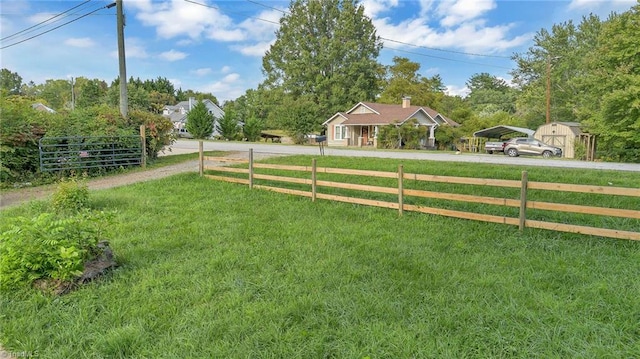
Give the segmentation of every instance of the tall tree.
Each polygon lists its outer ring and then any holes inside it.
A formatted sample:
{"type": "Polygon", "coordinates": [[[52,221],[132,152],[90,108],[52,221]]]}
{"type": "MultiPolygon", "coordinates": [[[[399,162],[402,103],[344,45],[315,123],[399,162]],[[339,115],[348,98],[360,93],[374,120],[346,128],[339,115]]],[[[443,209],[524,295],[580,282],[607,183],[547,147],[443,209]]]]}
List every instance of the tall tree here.
{"type": "Polygon", "coordinates": [[[420,64],[403,57],[393,57],[393,65],[386,66],[387,77],[384,88],[378,100],[382,103],[399,104],[401,100],[404,96],[410,96],[412,104],[423,106],[427,106],[439,110],[441,106],[441,102],[444,96],[444,86],[439,75],[435,75],[431,78],[423,76],[419,74],[420,64]]]}
{"type": "Polygon", "coordinates": [[[72,85],[70,81],[60,79],[56,80],[49,79],[43,84],[39,85],[38,97],[44,100],[48,106],[58,111],[71,106],[72,92],[72,85]]]}
{"type": "MultiPolygon", "coordinates": [[[[311,122],[309,127],[316,128],[330,115],[362,100],[373,100],[378,92],[382,66],[376,61],[382,44],[376,33],[373,23],[364,13],[364,8],[355,0],[293,0],[290,5],[289,13],[282,18],[280,27],[276,34],[276,41],[263,57],[263,73],[267,76],[263,85],[268,90],[280,87],[290,103],[302,99],[308,104],[306,120],[311,122]]],[[[291,132],[298,132],[303,126],[288,129],[291,132]]]]}
{"type": "Polygon", "coordinates": [[[239,127],[235,112],[231,109],[225,109],[225,113],[223,117],[218,120],[215,126],[216,129],[224,139],[231,140],[235,140],[237,135],[239,131],[239,127]]]}
{"type": "Polygon", "coordinates": [[[213,115],[209,113],[207,108],[203,101],[198,101],[195,106],[191,109],[187,115],[187,120],[185,127],[190,134],[197,139],[204,139],[210,136],[213,131],[213,123],[214,119],[213,115]]]}
{"type": "Polygon", "coordinates": [[[97,79],[90,80],[85,78],[78,78],[74,87],[76,106],[78,108],[85,108],[98,105],[105,102],[106,92],[107,94],[107,85],[104,81],[97,79]]]}
{"type": "Polygon", "coordinates": [[[496,113],[501,111],[511,114],[515,113],[515,102],[516,92],[508,85],[506,81],[488,73],[479,73],[474,75],[468,80],[466,84],[470,91],[469,95],[466,97],[466,101],[470,104],[471,108],[482,116],[491,116],[496,113]]]}
{"type": "Polygon", "coordinates": [[[600,155],[606,159],[619,161],[640,162],[640,5],[636,5],[630,11],[610,17],[603,25],[596,42],[598,46],[585,59],[585,75],[582,82],[581,93],[582,102],[576,111],[580,119],[587,125],[590,132],[598,136],[598,148],[600,155]]]}
{"type": "Polygon", "coordinates": [[[0,91],[5,92],[10,95],[17,95],[21,93],[22,82],[22,78],[17,72],[13,72],[3,67],[0,71],[0,91]]]}

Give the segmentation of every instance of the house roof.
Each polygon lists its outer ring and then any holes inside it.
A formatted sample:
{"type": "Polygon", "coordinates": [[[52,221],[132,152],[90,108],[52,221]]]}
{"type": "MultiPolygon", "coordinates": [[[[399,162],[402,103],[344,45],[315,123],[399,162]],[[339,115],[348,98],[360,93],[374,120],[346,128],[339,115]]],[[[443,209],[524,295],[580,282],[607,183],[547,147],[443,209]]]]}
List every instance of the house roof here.
{"type": "Polygon", "coordinates": [[[56,111],[51,108],[47,106],[42,103],[39,102],[37,103],[32,104],[32,108],[36,110],[52,113],[56,113],[56,111]]]}
{"type": "Polygon", "coordinates": [[[500,138],[505,135],[515,133],[524,134],[530,137],[534,135],[535,131],[527,128],[518,127],[514,126],[503,125],[500,125],[474,132],[473,137],[500,138]]]}
{"type": "Polygon", "coordinates": [[[410,119],[415,117],[417,113],[421,112],[425,114],[427,118],[431,119],[435,125],[444,122],[453,126],[459,126],[456,122],[449,119],[430,108],[422,106],[414,106],[402,107],[402,105],[388,104],[383,104],[368,102],[360,102],[346,112],[339,112],[323,123],[325,125],[339,115],[347,119],[341,124],[346,125],[387,125],[395,122],[402,123],[410,119]],[[361,106],[367,107],[372,113],[351,113],[357,108],[361,106]]]}

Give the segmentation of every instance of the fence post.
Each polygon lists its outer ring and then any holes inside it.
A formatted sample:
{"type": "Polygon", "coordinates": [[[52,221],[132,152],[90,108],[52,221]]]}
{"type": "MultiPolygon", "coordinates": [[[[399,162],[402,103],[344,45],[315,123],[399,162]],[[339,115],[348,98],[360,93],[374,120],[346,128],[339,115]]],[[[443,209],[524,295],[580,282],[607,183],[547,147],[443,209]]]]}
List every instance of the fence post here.
{"type": "Polygon", "coordinates": [[[140,125],[140,134],[142,146],[141,162],[141,166],[142,168],[146,168],[146,134],[145,125],[140,125]]]}
{"type": "Polygon", "coordinates": [[[520,200],[519,225],[519,230],[521,231],[525,228],[526,216],[527,189],[528,181],[528,175],[527,171],[522,171],[521,190],[520,196],[520,200]]]}
{"type": "Polygon", "coordinates": [[[251,147],[249,150],[249,188],[253,190],[254,172],[253,174],[254,169],[253,164],[253,150],[251,147]]]}
{"type": "Polygon", "coordinates": [[[316,184],[317,177],[316,166],[316,158],[312,159],[312,173],[311,171],[312,176],[311,181],[312,181],[311,185],[312,193],[312,202],[315,202],[316,198],[316,193],[317,189],[316,184]]]}
{"type": "Polygon", "coordinates": [[[204,170],[204,164],[203,145],[203,140],[199,140],[199,146],[198,144],[199,154],[199,175],[202,176],[203,176],[204,170]]]}
{"type": "Polygon", "coordinates": [[[398,195],[399,211],[399,215],[402,216],[403,214],[404,201],[403,200],[403,166],[401,163],[398,168],[398,195]]]}

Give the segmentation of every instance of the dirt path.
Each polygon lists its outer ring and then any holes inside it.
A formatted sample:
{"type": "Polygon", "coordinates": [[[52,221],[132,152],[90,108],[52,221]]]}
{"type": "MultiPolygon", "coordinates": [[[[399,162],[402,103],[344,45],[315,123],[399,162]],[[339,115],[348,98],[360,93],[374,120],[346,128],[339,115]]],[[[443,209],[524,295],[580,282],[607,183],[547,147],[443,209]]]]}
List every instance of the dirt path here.
{"type": "MultiPolygon", "coordinates": [[[[88,180],[88,188],[91,190],[96,190],[112,188],[151,180],[163,178],[181,173],[192,172],[198,172],[198,161],[194,160],[177,164],[149,170],[119,175],[113,175],[105,177],[96,178],[88,180]]],[[[50,196],[56,190],[56,185],[43,186],[27,188],[15,190],[0,194],[0,210],[12,206],[19,205],[28,201],[44,199],[50,196]]],[[[247,152],[230,152],[225,156],[232,158],[247,158],[247,152]]],[[[257,160],[274,156],[274,155],[261,154],[253,156],[257,160]]],[[[221,163],[209,162],[208,165],[216,165],[221,166],[225,164],[221,163]]]]}

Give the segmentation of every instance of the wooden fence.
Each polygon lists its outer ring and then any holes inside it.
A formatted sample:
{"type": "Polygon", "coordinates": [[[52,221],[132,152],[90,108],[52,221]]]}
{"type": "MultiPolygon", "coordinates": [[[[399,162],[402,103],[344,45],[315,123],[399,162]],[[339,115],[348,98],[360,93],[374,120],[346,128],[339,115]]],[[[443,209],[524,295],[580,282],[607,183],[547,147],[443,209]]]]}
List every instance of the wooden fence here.
{"type": "Polygon", "coordinates": [[[317,167],[315,158],[309,166],[301,166],[254,163],[251,149],[248,160],[201,156],[200,166],[202,170],[236,174],[231,176],[204,174],[207,178],[235,183],[245,184],[252,188],[268,190],[293,195],[308,197],[313,201],[321,199],[394,209],[398,210],[400,215],[405,211],[410,211],[443,216],[518,226],[521,231],[526,227],[630,240],[640,240],[640,231],[629,231],[527,219],[527,210],[542,210],[569,213],[614,217],[636,220],[640,219],[640,210],[610,208],[527,200],[528,191],[537,190],[583,193],[640,198],[640,189],[632,188],[540,182],[529,181],[527,172],[523,170],[521,180],[511,180],[459,177],[404,173],[403,166],[399,165],[397,172],[389,172],[322,167],[317,167]],[[487,186],[520,189],[518,198],[502,198],[404,188],[404,180],[466,185],[487,186]],[[424,206],[404,203],[406,197],[426,198],[450,201],[485,204],[519,208],[519,217],[503,216],[424,206]],[[397,179],[397,187],[386,187],[334,181],[318,180],[318,174],[333,174],[397,179]],[[392,202],[317,192],[320,187],[397,195],[397,201],[392,202]],[[308,190],[294,189],[261,184],[254,184],[255,180],[288,183],[309,186],[308,190]],[[262,169],[306,173],[305,177],[294,177],[259,173],[255,172],[262,169]],[[220,166],[207,166],[208,161],[236,164],[248,164],[248,168],[220,166]]]}

